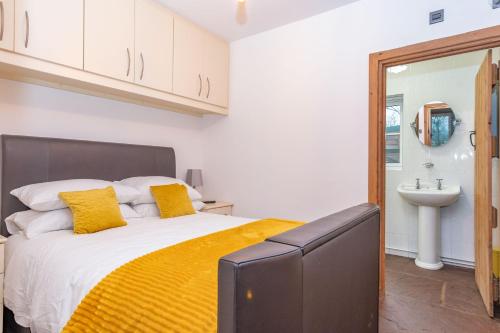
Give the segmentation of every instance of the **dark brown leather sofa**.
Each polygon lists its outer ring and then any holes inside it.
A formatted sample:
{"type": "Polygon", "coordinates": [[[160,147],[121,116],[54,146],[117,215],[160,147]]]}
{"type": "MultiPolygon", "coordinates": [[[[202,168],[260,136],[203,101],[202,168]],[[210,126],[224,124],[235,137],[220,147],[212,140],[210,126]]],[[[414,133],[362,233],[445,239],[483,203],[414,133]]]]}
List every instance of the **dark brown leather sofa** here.
{"type": "Polygon", "coordinates": [[[229,255],[221,259],[219,266],[219,333],[334,333],[359,333],[378,332],[379,266],[379,222],[380,216],[378,207],[370,204],[363,204],[332,215],[280,235],[273,237],[262,243],[229,255]]]}

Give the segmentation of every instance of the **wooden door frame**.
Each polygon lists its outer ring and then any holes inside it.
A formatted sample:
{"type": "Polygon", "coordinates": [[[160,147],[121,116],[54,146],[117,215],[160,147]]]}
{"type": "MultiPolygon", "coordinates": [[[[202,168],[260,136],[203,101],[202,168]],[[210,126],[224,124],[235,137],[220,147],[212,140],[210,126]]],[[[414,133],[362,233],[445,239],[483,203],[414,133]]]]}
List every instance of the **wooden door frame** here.
{"type": "Polygon", "coordinates": [[[369,171],[368,180],[368,201],[377,204],[381,207],[380,235],[380,265],[379,270],[381,295],[384,295],[385,287],[385,166],[385,114],[386,92],[386,69],[393,66],[406,64],[469,52],[500,46],[500,25],[453,36],[416,44],[400,48],[370,54],[369,59],[369,146],[368,167],[369,171]]]}

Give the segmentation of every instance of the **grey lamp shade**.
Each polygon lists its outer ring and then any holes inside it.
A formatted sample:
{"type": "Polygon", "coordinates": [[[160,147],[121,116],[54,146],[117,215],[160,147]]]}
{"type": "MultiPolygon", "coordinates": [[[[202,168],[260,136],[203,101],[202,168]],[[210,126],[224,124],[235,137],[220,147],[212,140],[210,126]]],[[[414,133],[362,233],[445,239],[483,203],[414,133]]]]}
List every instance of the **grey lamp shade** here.
{"type": "Polygon", "coordinates": [[[202,170],[200,169],[188,169],[186,179],[186,183],[189,185],[193,187],[198,187],[203,185],[202,170]]]}

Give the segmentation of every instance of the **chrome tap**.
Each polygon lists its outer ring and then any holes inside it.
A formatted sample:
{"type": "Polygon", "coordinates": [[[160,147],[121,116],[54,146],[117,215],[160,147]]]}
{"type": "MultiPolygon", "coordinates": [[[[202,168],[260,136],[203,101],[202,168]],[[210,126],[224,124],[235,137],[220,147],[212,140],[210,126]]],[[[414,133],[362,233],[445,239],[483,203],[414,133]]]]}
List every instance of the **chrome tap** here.
{"type": "Polygon", "coordinates": [[[420,178],[416,178],[416,187],[417,191],[419,189],[421,189],[420,180],[420,178]]]}
{"type": "Polygon", "coordinates": [[[436,179],[437,181],[437,188],[438,190],[442,190],[442,185],[443,179],[436,179]]]}

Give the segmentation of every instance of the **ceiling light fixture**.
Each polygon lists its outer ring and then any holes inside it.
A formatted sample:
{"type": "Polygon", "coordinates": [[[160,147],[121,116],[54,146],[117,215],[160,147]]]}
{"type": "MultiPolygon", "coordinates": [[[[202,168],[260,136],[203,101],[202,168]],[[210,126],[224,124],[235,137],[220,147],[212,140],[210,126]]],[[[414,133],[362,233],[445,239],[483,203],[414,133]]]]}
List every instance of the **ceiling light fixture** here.
{"type": "Polygon", "coordinates": [[[236,20],[236,22],[240,25],[245,25],[247,22],[247,11],[246,6],[247,8],[246,1],[247,0],[237,0],[236,20]]]}
{"type": "Polygon", "coordinates": [[[398,74],[407,70],[408,68],[408,66],[406,65],[397,65],[399,66],[390,67],[388,70],[388,72],[394,74],[398,74]]]}

